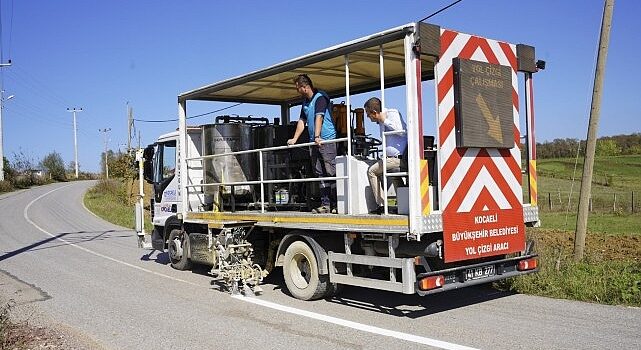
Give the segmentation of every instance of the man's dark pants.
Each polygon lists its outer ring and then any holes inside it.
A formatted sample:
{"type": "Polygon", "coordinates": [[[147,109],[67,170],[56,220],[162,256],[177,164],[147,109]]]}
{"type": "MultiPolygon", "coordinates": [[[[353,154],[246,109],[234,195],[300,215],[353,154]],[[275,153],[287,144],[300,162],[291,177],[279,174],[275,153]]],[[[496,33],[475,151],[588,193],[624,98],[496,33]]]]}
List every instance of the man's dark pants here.
{"type": "MultiPolygon", "coordinates": [[[[310,155],[314,174],[318,177],[334,177],[336,173],[335,166],[335,159],[337,154],[336,143],[331,143],[327,144],[315,145],[310,147],[310,155]]],[[[320,183],[321,205],[336,208],[336,181],[321,180],[320,183]]]]}

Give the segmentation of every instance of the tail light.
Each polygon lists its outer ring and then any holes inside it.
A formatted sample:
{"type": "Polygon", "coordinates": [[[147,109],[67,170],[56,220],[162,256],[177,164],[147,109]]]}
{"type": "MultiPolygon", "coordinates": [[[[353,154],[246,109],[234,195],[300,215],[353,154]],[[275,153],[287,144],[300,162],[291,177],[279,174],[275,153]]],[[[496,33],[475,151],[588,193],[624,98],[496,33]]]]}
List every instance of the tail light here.
{"type": "Polygon", "coordinates": [[[438,288],[442,287],[445,283],[445,279],[443,275],[438,275],[436,276],[432,276],[421,279],[419,283],[419,289],[424,290],[429,290],[438,288]]]}
{"type": "Polygon", "coordinates": [[[536,269],[538,265],[538,261],[537,258],[530,258],[528,259],[519,261],[518,264],[518,268],[517,266],[518,271],[525,271],[529,270],[536,269]]]}

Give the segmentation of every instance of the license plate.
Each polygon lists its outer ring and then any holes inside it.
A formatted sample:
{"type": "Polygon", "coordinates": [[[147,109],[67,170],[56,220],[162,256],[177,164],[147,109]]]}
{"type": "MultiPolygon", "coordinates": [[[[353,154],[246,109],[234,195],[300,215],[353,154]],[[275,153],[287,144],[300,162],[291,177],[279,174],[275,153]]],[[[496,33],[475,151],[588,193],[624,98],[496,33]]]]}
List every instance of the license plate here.
{"type": "Polygon", "coordinates": [[[485,278],[495,275],[495,267],[494,265],[490,265],[488,266],[478,267],[465,270],[465,276],[466,280],[473,280],[485,278]]]}

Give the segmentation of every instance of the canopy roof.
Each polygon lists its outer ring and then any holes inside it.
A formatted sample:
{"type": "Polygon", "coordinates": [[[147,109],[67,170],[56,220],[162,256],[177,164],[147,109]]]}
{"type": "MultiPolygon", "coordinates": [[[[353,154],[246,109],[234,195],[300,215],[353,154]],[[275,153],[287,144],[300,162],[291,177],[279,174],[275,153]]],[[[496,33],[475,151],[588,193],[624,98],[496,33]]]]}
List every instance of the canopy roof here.
{"type": "MultiPolygon", "coordinates": [[[[350,93],[355,94],[380,89],[379,45],[383,45],[385,86],[390,87],[405,84],[404,67],[404,39],[407,33],[413,31],[416,26],[415,22],[404,25],[300,57],[260,70],[183,93],[178,96],[180,101],[193,100],[219,101],[285,105],[292,105],[300,103],[300,96],[293,85],[293,78],[299,74],[308,74],[316,87],[325,91],[333,98],[345,96],[345,55],[349,53],[350,93]]],[[[423,65],[423,76],[433,76],[433,64],[423,65]]]]}

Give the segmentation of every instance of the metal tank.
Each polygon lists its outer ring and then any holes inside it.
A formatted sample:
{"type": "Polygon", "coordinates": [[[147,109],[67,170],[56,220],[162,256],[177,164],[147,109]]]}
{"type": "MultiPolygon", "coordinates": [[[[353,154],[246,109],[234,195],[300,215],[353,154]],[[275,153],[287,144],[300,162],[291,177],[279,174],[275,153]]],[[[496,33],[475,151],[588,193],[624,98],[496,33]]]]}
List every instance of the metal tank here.
{"type": "MultiPolygon", "coordinates": [[[[254,137],[252,131],[253,125],[244,123],[217,123],[203,126],[203,155],[212,155],[254,149],[254,137]]],[[[204,176],[206,183],[223,182],[228,183],[258,180],[258,159],[255,153],[247,154],[224,156],[207,159],[204,163],[204,176]]],[[[234,198],[253,195],[253,185],[236,185],[233,189],[234,198]]],[[[232,194],[232,186],[223,186],[220,190],[221,194],[228,196],[232,194]]],[[[205,186],[206,194],[216,194],[218,186],[205,186]]]]}
{"type": "MultiPolygon", "coordinates": [[[[264,175],[266,180],[273,180],[294,179],[314,177],[311,168],[309,149],[305,148],[295,148],[264,152],[264,175]]],[[[266,184],[266,201],[276,205],[292,207],[304,205],[319,192],[317,183],[290,183],[266,184]]],[[[296,129],[296,124],[281,125],[277,118],[273,124],[257,127],[254,131],[256,148],[283,146],[287,144],[287,140],[293,136],[296,129]]],[[[308,143],[308,132],[306,127],[297,143],[308,143]]]]}

